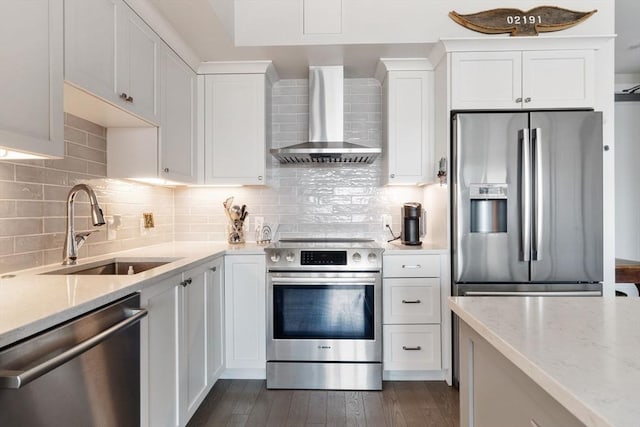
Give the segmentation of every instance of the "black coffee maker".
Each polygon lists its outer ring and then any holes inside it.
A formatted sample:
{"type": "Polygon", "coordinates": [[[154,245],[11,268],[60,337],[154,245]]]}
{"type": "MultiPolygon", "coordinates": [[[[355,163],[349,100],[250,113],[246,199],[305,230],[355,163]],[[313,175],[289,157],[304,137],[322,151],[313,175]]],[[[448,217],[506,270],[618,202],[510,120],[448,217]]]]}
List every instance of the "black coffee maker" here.
{"type": "Polygon", "coordinates": [[[402,223],[401,240],[402,244],[416,246],[423,244],[420,239],[423,234],[423,230],[424,226],[423,221],[423,212],[421,204],[416,202],[409,202],[404,204],[401,209],[402,223]]]}

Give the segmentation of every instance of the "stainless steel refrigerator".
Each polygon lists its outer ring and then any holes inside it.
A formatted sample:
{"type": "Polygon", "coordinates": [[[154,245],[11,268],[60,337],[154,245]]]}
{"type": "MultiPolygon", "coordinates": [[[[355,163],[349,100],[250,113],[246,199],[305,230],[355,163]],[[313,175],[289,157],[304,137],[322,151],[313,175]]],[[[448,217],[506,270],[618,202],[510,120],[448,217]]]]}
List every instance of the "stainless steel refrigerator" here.
{"type": "MultiPolygon", "coordinates": [[[[602,113],[587,111],[541,111],[536,112],[476,112],[454,114],[452,122],[452,267],[453,295],[484,296],[602,296],[603,266],[602,113]]],[[[453,381],[457,386],[458,364],[457,320],[453,315],[453,381]]]]}
{"type": "Polygon", "coordinates": [[[460,113],[453,116],[452,245],[454,295],[601,295],[603,276],[602,157],[602,113],[587,111],[539,111],[541,112],[460,113]]]}

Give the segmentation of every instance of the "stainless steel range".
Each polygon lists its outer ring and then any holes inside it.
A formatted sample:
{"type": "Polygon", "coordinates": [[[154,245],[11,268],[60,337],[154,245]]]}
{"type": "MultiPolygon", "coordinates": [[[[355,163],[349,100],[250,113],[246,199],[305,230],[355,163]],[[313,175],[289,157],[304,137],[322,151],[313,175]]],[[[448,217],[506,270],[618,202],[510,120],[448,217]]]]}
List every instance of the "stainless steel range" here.
{"type": "Polygon", "coordinates": [[[266,248],[267,258],[267,312],[268,316],[267,355],[267,388],[377,390],[382,389],[381,300],[381,282],[382,248],[370,240],[330,239],[291,239],[279,241],[266,248]]]}

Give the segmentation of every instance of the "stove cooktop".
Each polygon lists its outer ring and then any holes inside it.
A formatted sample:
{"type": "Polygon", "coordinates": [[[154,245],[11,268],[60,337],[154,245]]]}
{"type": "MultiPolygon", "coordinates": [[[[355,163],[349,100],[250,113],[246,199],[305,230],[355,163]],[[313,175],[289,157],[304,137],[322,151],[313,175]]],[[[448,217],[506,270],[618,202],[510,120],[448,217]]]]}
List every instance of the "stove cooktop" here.
{"type": "Polygon", "coordinates": [[[265,251],[267,255],[267,264],[269,271],[288,269],[301,269],[305,270],[311,268],[316,269],[363,270],[379,270],[381,266],[381,255],[383,251],[382,247],[372,239],[342,238],[293,238],[289,239],[282,239],[266,247],[265,251]]]}

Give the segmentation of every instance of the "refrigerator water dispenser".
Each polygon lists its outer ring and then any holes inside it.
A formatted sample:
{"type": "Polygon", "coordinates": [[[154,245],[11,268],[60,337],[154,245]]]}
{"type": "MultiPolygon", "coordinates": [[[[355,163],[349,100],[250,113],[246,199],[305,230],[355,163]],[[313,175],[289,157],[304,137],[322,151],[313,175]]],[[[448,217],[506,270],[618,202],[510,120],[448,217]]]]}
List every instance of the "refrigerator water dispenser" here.
{"type": "Polygon", "coordinates": [[[472,184],[469,186],[470,192],[470,217],[471,221],[470,228],[471,233],[507,233],[507,184],[472,184]]]}

